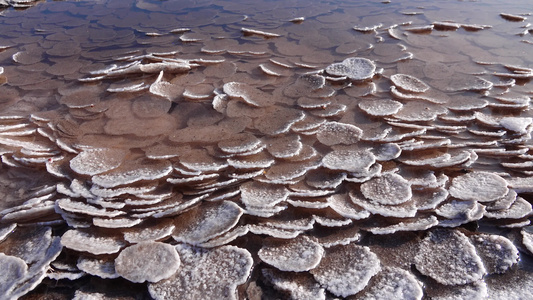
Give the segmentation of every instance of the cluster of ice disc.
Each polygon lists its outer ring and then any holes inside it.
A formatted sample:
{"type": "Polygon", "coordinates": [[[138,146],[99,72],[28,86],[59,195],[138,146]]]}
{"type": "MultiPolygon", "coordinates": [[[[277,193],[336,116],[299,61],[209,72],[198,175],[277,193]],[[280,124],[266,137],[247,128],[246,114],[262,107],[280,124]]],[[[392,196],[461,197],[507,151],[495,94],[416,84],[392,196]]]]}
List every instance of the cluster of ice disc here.
{"type": "MultiPolygon", "coordinates": [[[[75,83],[58,87],[56,108],[41,112],[0,114],[0,153],[3,172],[0,178],[11,184],[0,206],[0,270],[0,293],[13,300],[50,281],[104,280],[139,289],[154,299],[233,299],[287,296],[294,299],[328,299],[336,297],[363,299],[482,298],[497,294],[498,285],[491,278],[516,275],[515,285],[527,284],[527,274],[518,268],[519,250],[533,255],[533,231],[530,227],[533,162],[529,144],[533,120],[527,111],[531,100],[515,82],[532,77],[533,69],[515,65],[478,63],[486,72],[452,74],[442,79],[444,64],[428,64],[420,69],[400,63],[414,59],[402,44],[380,43],[372,50],[380,59],[371,59],[351,52],[330,61],[284,60],[281,55],[295,50],[279,41],[284,35],[275,31],[229,26],[232,33],[257,42],[257,48],[199,34],[186,27],[147,35],[156,39],[167,34],[178,35],[184,49],[177,51],[150,49],[115,57],[113,64],[87,67],[75,83]],[[238,62],[242,56],[252,58],[247,66],[238,62]],[[265,45],[272,42],[276,52],[265,45]]],[[[474,29],[474,25],[435,21],[429,26],[355,26],[356,31],[380,40],[380,33],[387,32],[393,41],[438,30],[474,29]]],[[[95,284],[75,292],[75,299],[106,299],[108,291],[95,284]]],[[[30,64],[28,48],[12,54],[14,63],[30,64]]],[[[51,47],[57,56],[70,50],[51,47]]],[[[305,19],[290,19],[294,26],[305,19]]]]}
{"type": "Polygon", "coordinates": [[[5,7],[23,8],[27,8],[31,7],[35,5],[40,1],[37,0],[0,0],[0,8],[5,7]]]}

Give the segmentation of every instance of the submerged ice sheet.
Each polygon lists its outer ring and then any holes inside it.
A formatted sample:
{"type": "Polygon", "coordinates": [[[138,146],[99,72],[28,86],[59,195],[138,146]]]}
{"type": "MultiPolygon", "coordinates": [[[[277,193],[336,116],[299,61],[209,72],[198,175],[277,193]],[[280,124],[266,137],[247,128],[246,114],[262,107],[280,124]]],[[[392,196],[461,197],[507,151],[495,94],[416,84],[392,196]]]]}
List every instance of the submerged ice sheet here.
{"type": "Polygon", "coordinates": [[[532,235],[531,231],[533,158],[531,150],[533,62],[531,56],[530,5],[524,0],[511,3],[455,1],[428,5],[412,1],[393,2],[241,1],[0,1],[0,230],[0,263],[7,271],[1,276],[0,292],[8,298],[49,296],[55,299],[166,298],[269,299],[395,298],[436,299],[530,298],[532,235]],[[474,15],[465,12],[482,10],[484,14],[474,15]]]}

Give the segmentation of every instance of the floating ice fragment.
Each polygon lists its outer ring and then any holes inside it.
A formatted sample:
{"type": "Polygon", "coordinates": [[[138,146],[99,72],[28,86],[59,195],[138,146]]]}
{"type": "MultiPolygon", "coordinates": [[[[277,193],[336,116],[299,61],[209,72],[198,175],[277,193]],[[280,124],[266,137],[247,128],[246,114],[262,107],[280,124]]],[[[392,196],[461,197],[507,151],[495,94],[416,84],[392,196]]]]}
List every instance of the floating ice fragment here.
{"type": "Polygon", "coordinates": [[[253,106],[262,107],[269,106],[274,104],[274,100],[272,96],[260,90],[245,83],[234,82],[231,82],[224,84],[223,89],[224,93],[231,97],[241,98],[247,103],[253,106]]]}
{"type": "MultiPolygon", "coordinates": [[[[0,242],[4,241],[9,234],[13,232],[17,226],[18,225],[14,223],[6,226],[1,226],[0,229],[0,242]]],[[[3,215],[3,212],[2,213],[3,215]]]]}
{"type": "Polygon", "coordinates": [[[206,299],[237,300],[237,290],[238,285],[245,283],[252,269],[253,261],[251,254],[247,250],[232,246],[225,246],[208,250],[199,248],[195,248],[184,244],[178,244],[176,248],[179,254],[181,261],[181,265],[179,271],[169,278],[155,283],[149,284],[148,288],[151,296],[157,300],[161,300],[170,298],[187,300],[206,299]]]}
{"type": "Polygon", "coordinates": [[[391,225],[382,227],[374,227],[366,229],[365,230],[370,232],[374,234],[394,234],[395,232],[408,231],[423,231],[438,225],[439,224],[438,219],[434,216],[429,216],[431,217],[423,218],[407,219],[406,221],[391,225]]]}
{"type": "Polygon", "coordinates": [[[180,156],[180,162],[183,166],[189,170],[193,171],[206,172],[213,172],[221,170],[228,166],[226,161],[222,159],[219,159],[210,155],[206,150],[202,149],[193,149],[180,156]]]}
{"type": "Polygon", "coordinates": [[[155,63],[141,64],[139,66],[139,71],[146,73],[160,73],[160,75],[163,70],[169,73],[183,73],[189,70],[194,66],[195,67],[199,65],[195,64],[191,64],[190,62],[182,60],[172,60],[174,61],[153,62],[155,63]]]}
{"type": "Polygon", "coordinates": [[[430,87],[425,83],[419,79],[413,76],[404,74],[395,74],[390,77],[390,78],[393,83],[393,84],[402,89],[410,92],[421,93],[427,91],[430,87]]]}
{"type": "Polygon", "coordinates": [[[500,120],[500,125],[506,129],[515,132],[519,133],[524,134],[528,132],[528,128],[533,122],[533,118],[529,117],[505,117],[500,120]]]}
{"type": "Polygon", "coordinates": [[[103,278],[117,278],[120,276],[116,273],[114,260],[108,258],[104,258],[80,257],[77,262],[77,266],[79,270],[89,274],[103,278]]]}
{"type": "Polygon", "coordinates": [[[314,98],[304,97],[299,97],[297,101],[298,105],[303,108],[307,109],[324,108],[331,104],[331,99],[314,98]]]}
{"type": "Polygon", "coordinates": [[[409,27],[405,28],[405,30],[411,32],[420,34],[424,34],[431,33],[434,27],[434,26],[432,23],[431,25],[421,26],[409,27]]]}
{"type": "Polygon", "coordinates": [[[346,218],[354,219],[355,220],[364,219],[370,216],[370,213],[362,208],[354,205],[347,194],[336,194],[327,198],[328,203],[331,209],[332,209],[340,215],[346,218]]]}
{"type": "Polygon", "coordinates": [[[372,78],[375,74],[376,66],[371,60],[365,58],[354,57],[345,59],[342,63],[336,63],[331,65],[326,68],[326,72],[331,75],[338,76],[345,76],[353,80],[363,80],[372,78]]]}
{"type": "Polygon", "coordinates": [[[288,97],[296,98],[305,96],[309,97],[320,98],[327,98],[332,96],[335,94],[335,90],[329,86],[325,86],[326,80],[324,76],[317,74],[304,74],[299,77],[296,82],[288,86],[283,90],[283,94],[288,97]]]}
{"type": "Polygon", "coordinates": [[[259,67],[264,73],[268,75],[280,77],[283,76],[288,76],[292,74],[287,68],[274,64],[260,64],[259,67]]]}
{"type": "Polygon", "coordinates": [[[67,212],[72,213],[91,216],[102,217],[115,217],[126,213],[119,211],[108,210],[104,208],[99,208],[90,204],[78,201],[72,200],[69,198],[63,198],[56,201],[56,206],[62,210],[67,212]]]}
{"type": "Polygon", "coordinates": [[[368,26],[364,27],[360,26],[354,26],[353,29],[360,32],[367,33],[375,31],[380,28],[384,26],[381,23],[373,26],[368,26]]]}
{"type": "Polygon", "coordinates": [[[470,237],[471,241],[476,248],[478,254],[481,258],[485,267],[487,270],[488,274],[500,274],[504,273],[515,264],[519,261],[518,249],[517,249],[510,240],[502,236],[485,234],[478,234],[470,237]]]}
{"type": "MultiPolygon", "coordinates": [[[[415,166],[426,166],[434,168],[442,168],[454,166],[462,164],[466,162],[471,159],[472,153],[466,150],[462,150],[457,153],[452,152],[450,153],[442,153],[438,156],[425,158],[423,157],[419,159],[409,160],[401,160],[405,164],[415,166]]],[[[404,150],[416,150],[429,149],[434,148],[430,146],[435,146],[435,148],[439,148],[446,145],[450,144],[450,142],[443,141],[443,143],[438,143],[426,145],[422,145],[419,147],[414,146],[410,147],[405,147],[404,150]]]]}
{"type": "Polygon", "coordinates": [[[517,196],[517,192],[513,189],[509,189],[509,192],[503,197],[493,202],[489,203],[486,204],[486,208],[488,211],[503,210],[509,209],[511,206],[516,200],[517,196]]]}
{"type": "Polygon", "coordinates": [[[143,82],[138,83],[136,84],[132,84],[128,82],[129,83],[123,84],[113,84],[106,90],[109,92],[115,93],[122,92],[136,92],[144,90],[149,88],[149,85],[148,85],[143,82]]]}
{"type": "Polygon", "coordinates": [[[295,123],[301,120],[305,117],[305,113],[300,110],[288,108],[280,107],[273,107],[267,111],[268,113],[255,119],[254,124],[255,128],[264,133],[268,135],[277,135],[285,133],[289,131],[291,126],[295,123]]]}
{"type": "Polygon", "coordinates": [[[204,243],[200,244],[200,247],[205,248],[213,248],[222,246],[227,244],[233,241],[239,237],[245,235],[249,232],[249,228],[247,224],[242,226],[237,226],[231,230],[223,234],[204,243]]]}
{"type": "Polygon", "coordinates": [[[212,85],[210,84],[205,84],[205,83],[186,87],[183,93],[183,97],[184,97],[191,100],[198,100],[207,99],[211,97],[213,93],[214,89],[212,85]]]}
{"type": "Polygon", "coordinates": [[[256,181],[252,181],[245,183],[240,186],[241,196],[241,200],[246,206],[257,207],[271,207],[277,204],[286,200],[289,194],[289,192],[286,188],[282,186],[258,182],[256,181]]]}
{"type": "Polygon", "coordinates": [[[527,226],[523,228],[522,228],[521,232],[522,238],[522,243],[531,254],[533,254],[533,226],[527,226]]]}
{"type": "Polygon", "coordinates": [[[232,153],[241,153],[249,151],[259,146],[261,142],[258,138],[251,134],[247,133],[243,133],[237,135],[233,138],[219,142],[218,145],[221,150],[225,152],[232,153]]]}
{"type": "Polygon", "coordinates": [[[374,100],[363,100],[358,103],[359,108],[369,115],[372,116],[385,116],[392,115],[398,112],[402,108],[403,104],[397,101],[392,100],[388,99],[379,99],[374,100]]]}
{"type": "Polygon", "coordinates": [[[437,104],[420,101],[410,101],[403,106],[398,112],[393,116],[399,120],[412,122],[421,121],[432,121],[436,119],[440,115],[447,113],[447,109],[441,105],[437,104]]]}
{"type": "Polygon", "coordinates": [[[272,269],[262,269],[262,274],[270,284],[271,283],[275,289],[289,293],[292,299],[305,299],[324,300],[326,299],[325,290],[316,282],[312,276],[306,273],[296,273],[282,272],[272,269]]]}
{"type": "Polygon", "coordinates": [[[528,19],[527,18],[527,17],[522,16],[514,14],[502,13],[500,13],[500,15],[503,19],[514,22],[522,22],[528,19]]]}
{"type": "Polygon", "coordinates": [[[310,271],[316,280],[329,291],[335,295],[345,297],[355,294],[364,289],[372,277],[381,270],[379,258],[367,247],[359,246],[354,244],[350,244],[345,246],[337,246],[327,249],[324,257],[318,266],[310,271]]]}
{"type": "Polygon", "coordinates": [[[269,154],[262,152],[254,155],[249,155],[241,157],[228,158],[227,161],[229,166],[233,167],[236,169],[250,169],[267,168],[271,166],[276,162],[269,154]]]}
{"type": "Polygon", "coordinates": [[[413,199],[417,204],[418,210],[433,210],[444,201],[447,199],[449,194],[447,190],[438,186],[444,186],[445,182],[442,183],[436,182],[434,184],[428,183],[426,187],[422,187],[426,189],[421,190],[418,188],[413,189],[413,199]]]}
{"type": "Polygon", "coordinates": [[[449,80],[445,80],[437,84],[436,83],[437,87],[445,91],[451,92],[462,91],[481,91],[490,90],[494,85],[492,82],[480,77],[474,76],[475,77],[463,75],[458,74],[454,76],[449,80]]]}
{"type": "Polygon", "coordinates": [[[201,205],[182,214],[177,217],[175,225],[176,227],[172,235],[173,239],[179,242],[184,242],[195,245],[205,242],[232,229],[238,222],[244,211],[235,203],[228,201],[224,201],[220,203],[207,204],[201,205]]]}
{"type": "Polygon", "coordinates": [[[343,182],[347,175],[346,173],[329,172],[322,169],[317,169],[319,170],[312,171],[306,174],[306,183],[310,186],[315,188],[324,189],[334,189],[338,186],[343,182]]]}
{"type": "Polygon", "coordinates": [[[299,236],[297,238],[285,241],[277,241],[273,240],[269,243],[267,243],[259,250],[258,255],[261,260],[273,266],[282,271],[299,272],[307,271],[317,266],[322,258],[324,251],[321,245],[306,236],[299,236]]]}
{"type": "Polygon", "coordinates": [[[339,149],[330,152],[323,157],[322,162],[323,166],[329,169],[334,170],[342,170],[350,172],[359,172],[362,170],[367,170],[371,165],[375,163],[376,159],[374,155],[367,149],[361,150],[339,149]]]}
{"type": "MultiPolygon", "coordinates": [[[[280,228],[276,227],[266,224],[253,224],[249,226],[250,233],[251,232],[258,235],[265,235],[276,238],[281,239],[291,239],[295,238],[303,232],[302,230],[292,229],[280,228]]],[[[288,208],[280,206],[275,208],[277,208],[277,212],[270,214],[269,217],[270,217],[278,213],[282,210],[288,208]]]]}
{"type": "Polygon", "coordinates": [[[461,26],[461,24],[452,22],[445,21],[443,22],[433,22],[432,24],[436,30],[449,30],[453,31],[459,29],[461,26]]]}
{"type": "Polygon", "coordinates": [[[70,166],[72,170],[79,174],[94,175],[108,171],[118,167],[122,162],[126,155],[126,151],[122,149],[102,148],[94,148],[82,151],[70,161],[70,166]]]}
{"type": "Polygon", "coordinates": [[[457,230],[438,229],[430,232],[426,238],[420,243],[420,247],[418,253],[415,257],[415,266],[421,273],[430,277],[440,283],[446,285],[461,285],[475,282],[482,279],[486,271],[482,263],[481,258],[477,255],[476,250],[467,237],[457,230]]]}
{"type": "Polygon", "coordinates": [[[522,197],[517,197],[513,203],[508,209],[500,210],[486,211],[484,214],[485,217],[497,219],[519,219],[524,218],[530,216],[533,212],[532,205],[522,197]]]}
{"type": "MultiPolygon", "coordinates": [[[[28,267],[25,261],[15,256],[5,255],[4,253],[0,253],[0,264],[2,271],[0,275],[0,295],[3,295],[3,297],[8,297],[13,291],[21,278],[25,278],[27,274],[28,267]]],[[[9,297],[8,299],[14,299],[9,297]]]]}
{"type": "MultiPolygon", "coordinates": [[[[413,16],[418,15],[422,15],[425,13],[421,11],[403,11],[405,12],[401,12],[401,14],[406,15],[413,16]]],[[[408,24],[410,24],[409,22],[408,24]]]]}
{"type": "MultiPolygon", "coordinates": [[[[417,208],[414,201],[407,201],[398,205],[394,205],[380,204],[375,201],[367,199],[361,194],[360,194],[355,190],[351,190],[349,195],[353,203],[358,206],[362,207],[366,210],[373,214],[378,214],[387,217],[392,217],[403,218],[414,217],[417,212],[417,208]]],[[[369,180],[368,177],[365,182],[369,180]]]]}
{"type": "Polygon", "coordinates": [[[361,136],[363,131],[361,129],[354,125],[344,123],[334,122],[328,122],[323,124],[317,134],[317,138],[322,144],[330,146],[340,144],[348,144],[346,145],[354,144],[358,141],[361,136]]]}
{"type": "Polygon", "coordinates": [[[299,24],[303,22],[305,19],[305,17],[295,17],[297,18],[290,19],[289,22],[296,23],[294,24],[299,24]]]}
{"type": "Polygon", "coordinates": [[[459,176],[453,179],[449,189],[450,195],[456,198],[464,200],[470,200],[482,202],[490,202],[501,198],[508,193],[507,183],[505,179],[496,174],[485,172],[474,172],[459,176]]]}
{"type": "Polygon", "coordinates": [[[128,163],[107,173],[93,176],[92,180],[94,184],[99,185],[103,187],[110,188],[143,180],[155,180],[169,175],[172,171],[172,166],[169,161],[161,160],[136,160],[134,161],[128,161],[128,163]]]}
{"type": "Polygon", "coordinates": [[[403,269],[392,267],[385,267],[375,277],[374,281],[370,284],[368,288],[359,298],[363,300],[395,299],[407,299],[418,300],[422,299],[423,295],[422,283],[418,281],[413,274],[403,269]]]}
{"type": "Polygon", "coordinates": [[[161,219],[156,222],[149,223],[145,222],[140,228],[134,228],[128,229],[124,231],[124,239],[131,243],[137,243],[145,241],[156,241],[164,239],[172,234],[175,228],[175,226],[170,219],[161,219]]]}
{"type": "Polygon", "coordinates": [[[485,107],[490,103],[486,100],[478,97],[463,97],[459,96],[452,99],[446,105],[450,110],[462,112],[465,111],[469,111],[478,110],[485,107]]]}
{"type": "Polygon", "coordinates": [[[325,118],[332,117],[340,115],[346,111],[347,107],[346,105],[337,103],[336,104],[332,104],[328,106],[324,109],[318,109],[310,110],[309,112],[314,115],[320,117],[325,118]]]}
{"type": "Polygon", "coordinates": [[[274,33],[267,32],[253,29],[245,28],[241,28],[241,31],[246,35],[257,35],[262,36],[268,38],[278,37],[281,36],[281,35],[274,33]]]}
{"type": "Polygon", "coordinates": [[[461,24],[461,27],[467,31],[477,31],[489,28],[492,28],[492,26],[490,25],[470,24],[461,24]]]}
{"type": "Polygon", "coordinates": [[[175,247],[169,244],[158,242],[142,242],[125,248],[118,256],[115,260],[115,267],[117,274],[132,282],[141,283],[146,281],[151,282],[158,282],[171,276],[177,271],[180,265],[180,259],[175,247]]]}
{"type": "Polygon", "coordinates": [[[117,218],[103,218],[95,217],[97,218],[93,218],[93,224],[98,227],[105,228],[126,228],[134,226],[142,222],[142,219],[134,218],[121,217],[117,218]]]}
{"type": "Polygon", "coordinates": [[[182,86],[176,85],[169,82],[163,80],[164,71],[162,70],[155,81],[151,84],[149,88],[149,92],[155,95],[160,96],[167,99],[171,101],[179,97],[183,93],[184,89],[182,86]]]}
{"type": "Polygon", "coordinates": [[[122,247],[125,246],[124,242],[116,236],[110,235],[98,235],[98,233],[82,230],[71,229],[64,233],[61,239],[61,243],[67,248],[77,251],[82,251],[97,255],[106,254],[118,253],[122,247]]]}
{"type": "Polygon", "coordinates": [[[374,148],[373,151],[376,157],[376,160],[381,161],[389,161],[397,158],[401,155],[402,151],[401,147],[397,145],[399,144],[393,143],[386,143],[374,148]]]}
{"type": "Polygon", "coordinates": [[[385,205],[397,205],[408,201],[412,198],[412,193],[410,183],[398,174],[388,173],[376,178],[372,179],[362,184],[360,188],[363,195],[368,199],[377,203],[385,205]]]}
{"type": "Polygon", "coordinates": [[[443,204],[436,209],[435,213],[439,216],[449,219],[450,220],[444,220],[441,222],[441,226],[446,227],[451,227],[457,225],[462,224],[480,219],[483,215],[484,209],[480,204],[474,201],[469,201],[453,200],[443,204]]]}

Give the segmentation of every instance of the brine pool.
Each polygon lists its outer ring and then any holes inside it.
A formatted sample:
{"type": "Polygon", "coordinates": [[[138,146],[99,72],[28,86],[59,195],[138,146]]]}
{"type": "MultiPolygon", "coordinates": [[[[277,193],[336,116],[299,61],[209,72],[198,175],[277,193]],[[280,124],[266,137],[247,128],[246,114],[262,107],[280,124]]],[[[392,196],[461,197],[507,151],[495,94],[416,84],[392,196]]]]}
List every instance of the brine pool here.
{"type": "Polygon", "coordinates": [[[0,299],[450,299],[533,299],[533,228],[530,224],[533,198],[533,114],[529,106],[533,92],[533,8],[530,1],[316,1],[132,1],[128,0],[64,1],[0,0],[0,270],[0,299]]]}

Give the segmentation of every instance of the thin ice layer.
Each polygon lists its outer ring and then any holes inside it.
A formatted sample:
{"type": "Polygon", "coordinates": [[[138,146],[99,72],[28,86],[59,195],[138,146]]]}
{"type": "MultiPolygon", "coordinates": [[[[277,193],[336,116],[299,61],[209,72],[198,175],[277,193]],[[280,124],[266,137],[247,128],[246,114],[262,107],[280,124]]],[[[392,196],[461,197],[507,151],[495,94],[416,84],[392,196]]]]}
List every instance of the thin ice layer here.
{"type": "Polygon", "coordinates": [[[310,271],[316,280],[330,292],[338,296],[346,297],[357,293],[365,288],[371,278],[381,270],[379,258],[368,249],[370,248],[352,244],[344,246],[337,246],[328,249],[324,257],[318,266],[314,269],[310,271]]]}
{"type": "Polygon", "coordinates": [[[237,299],[236,289],[238,285],[243,284],[250,274],[253,262],[251,255],[247,250],[232,246],[223,246],[219,248],[209,249],[196,248],[185,244],[179,244],[174,247],[176,247],[182,263],[179,271],[169,278],[155,283],[149,284],[148,288],[151,296],[156,300],[169,299],[189,299],[193,300],[200,299],[215,299],[228,300],[237,299]]]}
{"type": "Polygon", "coordinates": [[[457,177],[452,180],[452,184],[449,189],[450,195],[463,200],[472,200],[482,202],[487,202],[494,201],[504,196],[508,193],[507,182],[500,176],[492,173],[484,172],[474,172],[463,175],[457,177]]]}
{"type": "Polygon", "coordinates": [[[171,276],[177,271],[180,265],[180,259],[175,247],[169,244],[158,242],[142,242],[129,247],[122,251],[115,260],[115,267],[117,274],[132,282],[141,283],[146,281],[151,282],[158,282],[171,276]]]}
{"type": "Polygon", "coordinates": [[[475,282],[481,279],[485,275],[486,270],[474,247],[466,236],[457,230],[438,229],[430,232],[426,238],[420,243],[420,247],[418,253],[415,258],[415,267],[423,274],[430,277],[440,283],[446,285],[461,285],[475,282]]]}
{"type": "Polygon", "coordinates": [[[282,271],[300,272],[307,271],[317,266],[322,258],[324,251],[321,245],[306,236],[300,236],[298,237],[287,241],[277,242],[272,241],[270,244],[266,244],[259,250],[258,254],[260,259],[282,271]]]}
{"type": "Polygon", "coordinates": [[[392,267],[384,267],[382,271],[375,276],[375,280],[369,287],[367,291],[363,293],[359,299],[366,300],[397,299],[407,299],[418,300],[422,299],[423,295],[422,283],[418,281],[413,274],[403,269],[392,267]]]}
{"type": "Polygon", "coordinates": [[[235,203],[228,201],[223,201],[222,203],[208,204],[199,206],[184,213],[177,217],[175,224],[176,227],[172,236],[177,242],[184,242],[195,245],[205,242],[228,231],[236,225],[244,211],[235,203]]]}

